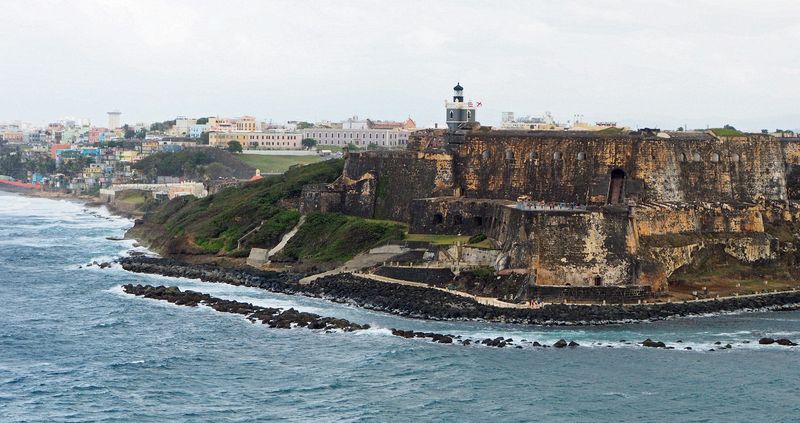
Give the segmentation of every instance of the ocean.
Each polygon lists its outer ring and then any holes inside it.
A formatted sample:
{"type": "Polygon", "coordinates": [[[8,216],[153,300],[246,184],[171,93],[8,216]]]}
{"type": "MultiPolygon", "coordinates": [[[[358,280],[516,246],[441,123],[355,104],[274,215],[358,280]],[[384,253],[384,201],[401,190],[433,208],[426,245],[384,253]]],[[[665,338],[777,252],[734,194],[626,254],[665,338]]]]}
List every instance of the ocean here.
{"type": "Polygon", "coordinates": [[[132,242],[105,239],[122,236],[133,222],[77,203],[0,193],[0,422],[246,422],[259,421],[312,422],[645,421],[800,421],[800,347],[764,346],[756,344],[761,336],[782,337],[800,341],[800,312],[747,313],[676,319],[659,322],[599,327],[543,327],[461,322],[438,322],[407,319],[305,297],[276,294],[252,288],[129,273],[116,265],[104,270],[87,263],[109,261],[135,249],[132,242]],[[190,308],[124,294],[119,286],[129,283],[173,285],[254,304],[298,309],[372,325],[370,330],[352,333],[322,333],[305,329],[279,330],[251,323],[240,316],[216,312],[206,307],[190,308]],[[509,337],[551,344],[561,338],[582,344],[575,349],[521,349],[437,344],[391,336],[390,327],[478,337],[509,337]],[[635,344],[649,337],[678,347],[674,350],[645,348],[635,344]],[[733,344],[730,350],[720,350],[716,342],[733,344]]]}

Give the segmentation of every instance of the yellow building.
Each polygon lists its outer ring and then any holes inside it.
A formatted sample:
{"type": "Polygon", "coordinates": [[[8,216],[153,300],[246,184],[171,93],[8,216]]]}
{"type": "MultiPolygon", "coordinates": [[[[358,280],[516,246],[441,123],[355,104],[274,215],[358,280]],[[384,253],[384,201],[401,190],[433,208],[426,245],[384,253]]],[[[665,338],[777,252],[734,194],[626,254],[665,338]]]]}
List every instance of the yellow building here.
{"type": "Polygon", "coordinates": [[[141,157],[137,151],[130,150],[126,150],[118,152],[118,162],[126,162],[131,163],[139,161],[141,157]]]}
{"type": "Polygon", "coordinates": [[[221,148],[227,148],[230,141],[238,141],[244,150],[298,150],[302,149],[302,143],[303,135],[298,133],[255,132],[211,132],[209,135],[209,144],[221,148]]]}

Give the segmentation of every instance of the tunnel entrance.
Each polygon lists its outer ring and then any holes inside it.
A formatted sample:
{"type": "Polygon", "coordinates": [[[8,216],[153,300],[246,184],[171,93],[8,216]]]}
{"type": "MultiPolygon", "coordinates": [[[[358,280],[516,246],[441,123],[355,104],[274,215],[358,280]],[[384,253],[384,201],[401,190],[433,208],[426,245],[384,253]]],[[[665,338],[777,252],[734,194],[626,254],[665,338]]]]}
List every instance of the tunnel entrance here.
{"type": "Polygon", "coordinates": [[[618,168],[611,171],[611,180],[609,186],[608,200],[608,204],[621,204],[624,199],[624,183],[626,175],[624,171],[618,168]]]}

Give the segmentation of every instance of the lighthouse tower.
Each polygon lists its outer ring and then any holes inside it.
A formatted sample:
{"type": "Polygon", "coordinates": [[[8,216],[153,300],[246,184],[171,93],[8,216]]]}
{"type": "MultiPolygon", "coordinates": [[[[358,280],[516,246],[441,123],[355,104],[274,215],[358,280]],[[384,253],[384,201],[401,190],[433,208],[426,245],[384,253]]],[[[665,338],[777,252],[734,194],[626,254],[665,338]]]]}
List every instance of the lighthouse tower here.
{"type": "Polygon", "coordinates": [[[461,129],[469,129],[475,121],[475,109],[471,103],[464,103],[463,88],[459,82],[454,88],[453,102],[447,101],[446,103],[447,117],[446,122],[450,131],[455,131],[461,129]]]}

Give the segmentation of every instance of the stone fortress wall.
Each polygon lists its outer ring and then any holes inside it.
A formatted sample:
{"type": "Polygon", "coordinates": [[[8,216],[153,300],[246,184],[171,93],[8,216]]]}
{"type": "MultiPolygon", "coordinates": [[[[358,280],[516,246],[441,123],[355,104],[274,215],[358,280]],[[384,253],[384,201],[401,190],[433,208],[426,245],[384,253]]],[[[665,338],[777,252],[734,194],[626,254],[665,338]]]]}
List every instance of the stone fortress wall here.
{"type": "Polygon", "coordinates": [[[304,194],[304,207],[310,210],[328,210],[407,222],[412,233],[456,234],[471,235],[483,233],[497,241],[502,251],[501,267],[528,271],[532,283],[542,286],[556,285],[585,286],[648,285],[655,291],[665,289],[670,273],[689,262],[697,251],[718,244],[737,259],[751,262],[774,259],[779,245],[765,230],[765,222],[797,222],[796,210],[786,200],[800,200],[800,142],[756,134],[721,138],[709,133],[645,131],[609,134],[589,132],[520,131],[490,131],[482,128],[457,135],[435,130],[418,131],[409,142],[409,151],[350,153],[340,182],[304,194]],[[323,196],[336,192],[343,198],[334,206],[318,206],[314,196],[323,196]],[[367,179],[373,182],[371,190],[357,189],[353,182],[367,179]],[[535,207],[520,208],[517,197],[529,196],[535,207]],[[670,235],[687,235],[677,241],[670,235]]]}

